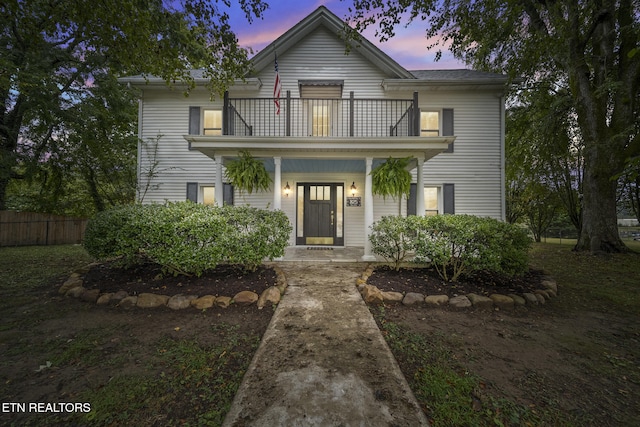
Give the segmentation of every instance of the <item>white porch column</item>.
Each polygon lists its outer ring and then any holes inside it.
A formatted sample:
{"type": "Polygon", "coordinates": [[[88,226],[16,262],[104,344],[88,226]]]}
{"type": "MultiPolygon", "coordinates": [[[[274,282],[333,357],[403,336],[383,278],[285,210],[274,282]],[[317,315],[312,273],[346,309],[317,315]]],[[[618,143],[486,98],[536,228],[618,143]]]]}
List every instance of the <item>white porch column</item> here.
{"type": "Polygon", "coordinates": [[[214,193],[215,203],[216,206],[223,206],[224,198],[224,194],[223,177],[222,179],[223,171],[222,172],[223,164],[223,160],[222,156],[216,156],[216,169],[214,193]]]}
{"type": "Polygon", "coordinates": [[[423,172],[424,159],[418,157],[417,162],[417,177],[416,200],[416,216],[425,216],[424,186],[424,170],[423,172]]]}
{"type": "Polygon", "coordinates": [[[371,244],[369,240],[370,228],[372,226],[374,217],[373,210],[372,178],[370,174],[372,169],[372,158],[368,157],[365,160],[366,169],[365,174],[364,203],[364,235],[365,237],[363,261],[375,261],[376,259],[371,250],[371,244]]]}
{"type": "Polygon", "coordinates": [[[274,157],[275,171],[274,183],[273,206],[273,210],[280,210],[281,208],[282,191],[281,178],[281,157],[274,157]]]}

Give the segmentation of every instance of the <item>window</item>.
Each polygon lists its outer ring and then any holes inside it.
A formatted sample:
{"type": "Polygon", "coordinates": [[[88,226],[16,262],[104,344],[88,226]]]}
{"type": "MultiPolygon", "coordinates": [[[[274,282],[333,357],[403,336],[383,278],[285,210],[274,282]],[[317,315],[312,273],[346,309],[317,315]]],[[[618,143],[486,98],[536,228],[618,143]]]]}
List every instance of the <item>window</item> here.
{"type": "Polygon", "coordinates": [[[328,104],[323,104],[319,105],[313,105],[312,110],[312,136],[329,136],[329,128],[330,122],[329,113],[330,109],[328,104]]]}
{"type": "Polygon", "coordinates": [[[440,187],[425,187],[424,190],[425,216],[432,216],[437,215],[440,211],[439,197],[440,187]]]}
{"type": "Polygon", "coordinates": [[[440,123],[439,118],[440,114],[436,111],[422,111],[420,114],[420,136],[440,136],[440,123]]]}
{"type": "Polygon", "coordinates": [[[305,107],[308,120],[308,131],[310,136],[319,137],[324,137],[331,136],[332,126],[338,125],[338,101],[341,97],[344,83],[342,80],[299,80],[300,97],[305,100],[305,107]]]}
{"type": "Polygon", "coordinates": [[[222,135],[222,110],[203,110],[203,135],[212,135],[217,136],[222,135]]]}
{"type": "Polygon", "coordinates": [[[202,198],[203,204],[206,205],[214,205],[215,203],[215,187],[213,186],[201,186],[202,198]]]}
{"type": "Polygon", "coordinates": [[[331,186],[310,186],[310,201],[331,201],[331,186]]]}

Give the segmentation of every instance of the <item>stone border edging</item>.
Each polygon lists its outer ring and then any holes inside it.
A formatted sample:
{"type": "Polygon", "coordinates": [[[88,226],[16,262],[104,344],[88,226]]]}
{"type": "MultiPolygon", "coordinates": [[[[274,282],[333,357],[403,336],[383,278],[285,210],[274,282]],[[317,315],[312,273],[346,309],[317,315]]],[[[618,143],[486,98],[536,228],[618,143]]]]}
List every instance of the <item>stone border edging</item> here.
{"type": "Polygon", "coordinates": [[[545,289],[536,290],[532,293],[501,295],[503,294],[493,294],[487,297],[472,293],[453,297],[446,295],[424,295],[420,293],[409,292],[405,294],[398,292],[385,292],[373,285],[366,284],[368,279],[374,271],[374,265],[369,265],[360,278],[356,279],[356,285],[365,302],[369,304],[380,304],[388,302],[401,303],[408,306],[419,304],[423,304],[429,307],[443,307],[448,306],[454,309],[461,309],[474,308],[488,310],[498,309],[503,310],[512,310],[516,307],[534,306],[543,305],[552,298],[556,298],[558,294],[557,282],[549,276],[544,276],[541,284],[545,289]]]}
{"type": "Polygon", "coordinates": [[[203,295],[205,296],[179,294],[172,296],[150,293],[141,293],[137,295],[130,295],[124,290],[116,292],[103,293],[98,289],[86,289],[83,285],[85,274],[99,263],[92,263],[73,272],[59,289],[57,293],[99,305],[112,305],[126,309],[137,307],[142,308],[152,308],[166,306],[174,310],[179,310],[191,307],[201,310],[213,307],[227,308],[232,304],[243,306],[249,306],[255,303],[258,309],[263,309],[269,302],[274,306],[278,304],[287,287],[285,275],[279,267],[271,264],[276,273],[276,285],[268,288],[259,295],[249,290],[239,292],[233,297],[225,296],[203,295]]]}

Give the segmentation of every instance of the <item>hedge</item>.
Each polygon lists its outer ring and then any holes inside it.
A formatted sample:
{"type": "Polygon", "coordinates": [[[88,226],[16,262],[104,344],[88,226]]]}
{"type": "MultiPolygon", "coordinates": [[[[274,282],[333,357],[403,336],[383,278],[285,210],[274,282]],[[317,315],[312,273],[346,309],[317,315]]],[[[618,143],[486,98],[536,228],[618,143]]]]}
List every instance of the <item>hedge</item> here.
{"type": "Polygon", "coordinates": [[[415,216],[403,217],[384,217],[373,225],[370,239],[374,253],[394,262],[397,269],[400,262],[408,252],[413,252],[415,261],[431,263],[444,281],[454,281],[463,276],[468,276],[481,271],[485,271],[512,276],[522,275],[528,270],[528,252],[531,241],[524,230],[512,224],[505,223],[492,218],[483,218],[470,215],[437,215],[420,217],[415,216]]]}
{"type": "Polygon", "coordinates": [[[285,214],[281,211],[268,211],[255,208],[230,206],[214,207],[197,204],[188,201],[168,203],[164,205],[134,205],[118,207],[97,214],[87,225],[84,245],[89,254],[99,260],[115,258],[126,266],[149,262],[157,263],[167,271],[176,274],[199,275],[222,264],[232,264],[239,265],[248,270],[254,270],[266,259],[272,259],[283,256],[292,228],[285,214]]]}

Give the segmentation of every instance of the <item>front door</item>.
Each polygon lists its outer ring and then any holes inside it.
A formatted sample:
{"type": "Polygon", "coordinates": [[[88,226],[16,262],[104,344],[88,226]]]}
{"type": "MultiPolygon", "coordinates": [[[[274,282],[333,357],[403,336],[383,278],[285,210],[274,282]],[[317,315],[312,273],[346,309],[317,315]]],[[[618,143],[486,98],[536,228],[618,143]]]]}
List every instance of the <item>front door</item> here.
{"type": "Polygon", "coordinates": [[[342,236],[342,204],[343,184],[314,184],[301,184],[297,187],[304,192],[304,196],[300,202],[304,205],[299,207],[299,214],[298,221],[301,221],[303,225],[303,236],[298,235],[297,243],[305,245],[342,245],[344,240],[342,236]]]}

